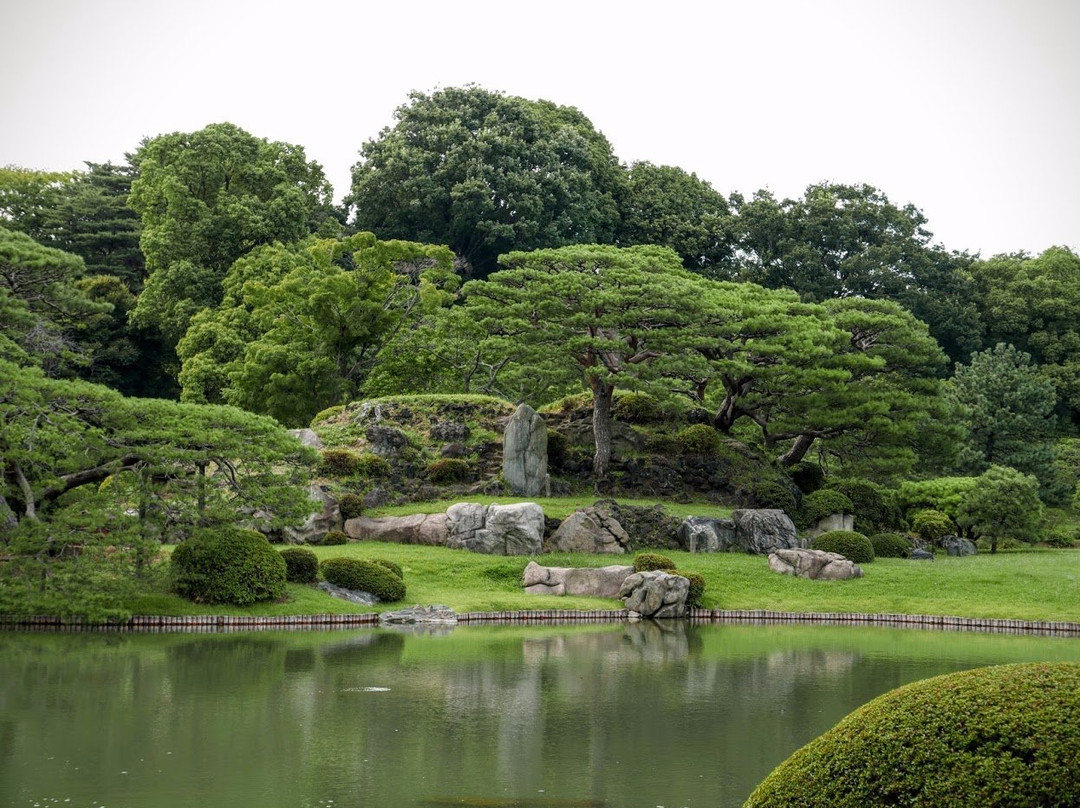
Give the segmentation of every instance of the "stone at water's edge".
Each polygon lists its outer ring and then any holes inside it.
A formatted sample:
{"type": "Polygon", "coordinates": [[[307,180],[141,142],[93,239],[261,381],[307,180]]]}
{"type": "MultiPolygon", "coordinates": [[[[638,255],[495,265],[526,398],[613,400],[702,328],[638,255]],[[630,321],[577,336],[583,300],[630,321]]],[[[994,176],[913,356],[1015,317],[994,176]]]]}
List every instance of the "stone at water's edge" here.
{"type": "Polygon", "coordinates": [[[361,605],[370,606],[378,604],[380,602],[378,598],[371,594],[366,592],[360,592],[336,586],[324,581],[318,583],[317,588],[328,593],[330,596],[361,605]]]}
{"type": "Polygon", "coordinates": [[[863,577],[863,569],[840,554],[816,550],[796,548],[792,549],[781,548],[770,554],[768,558],[769,568],[775,572],[815,580],[842,580],[863,577]]]}
{"type": "Polygon", "coordinates": [[[544,528],[544,514],[540,506],[534,503],[521,503],[485,506],[475,503],[457,503],[448,508],[446,515],[448,534],[446,545],[452,549],[463,549],[487,554],[502,555],[533,555],[541,551],[544,528]]]}
{"type": "Polygon", "coordinates": [[[586,596],[613,598],[619,597],[621,587],[626,578],[633,573],[633,567],[616,565],[598,568],[563,568],[542,566],[531,560],[523,573],[523,584],[525,593],[535,594],[586,596]]]}
{"type": "Polygon", "coordinates": [[[447,625],[456,625],[458,621],[455,611],[446,605],[431,605],[427,606],[416,605],[401,610],[384,612],[379,615],[379,625],[388,624],[407,625],[424,624],[447,625]]]}
{"type": "Polygon", "coordinates": [[[578,510],[569,515],[549,538],[547,544],[547,549],[552,552],[567,552],[621,554],[628,552],[631,542],[630,537],[615,518],[604,509],[590,506],[578,510]]]}
{"type": "Polygon", "coordinates": [[[686,601],[689,591],[689,580],[681,576],[671,574],[661,571],[648,571],[630,574],[624,581],[618,593],[631,617],[641,617],[657,619],[683,617],[686,613],[686,601]]]}
{"type": "Polygon", "coordinates": [[[345,521],[344,531],[349,538],[366,541],[384,541],[397,543],[440,546],[446,544],[448,535],[446,514],[415,514],[401,517],[359,517],[345,521]]]}
{"type": "Polygon", "coordinates": [[[509,419],[503,432],[503,478],[515,495],[532,497],[549,495],[550,483],[547,472],[547,428],[545,422],[534,409],[521,403],[509,419]]]}

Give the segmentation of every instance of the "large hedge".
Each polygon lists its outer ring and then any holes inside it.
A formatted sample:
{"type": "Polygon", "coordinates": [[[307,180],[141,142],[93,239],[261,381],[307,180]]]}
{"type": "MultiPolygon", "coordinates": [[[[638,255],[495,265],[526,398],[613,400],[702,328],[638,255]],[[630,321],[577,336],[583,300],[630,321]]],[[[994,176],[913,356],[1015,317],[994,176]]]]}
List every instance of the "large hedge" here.
{"type": "Polygon", "coordinates": [[[841,554],[846,558],[855,563],[868,563],[873,561],[875,557],[874,549],[868,537],[860,533],[852,531],[837,530],[824,533],[811,540],[811,549],[841,554]]]}
{"type": "Polygon", "coordinates": [[[962,808],[1031,808],[1080,806],[1080,663],[1032,663],[982,668],[928,679],[893,690],[847,716],[838,725],[799,750],[776,768],[750,796],[743,808],[813,806],[836,808],[893,805],[962,808]]]}
{"type": "Polygon", "coordinates": [[[277,600],[286,594],[286,562],[261,533],[232,527],[200,531],[179,545],[172,553],[170,564],[172,587],[177,594],[199,603],[226,603],[244,606],[260,601],[277,600]]]}
{"type": "Polygon", "coordinates": [[[377,561],[343,557],[327,559],[320,564],[320,571],[323,577],[328,583],[350,590],[369,593],[385,603],[403,600],[406,595],[406,587],[403,580],[390,569],[377,561]]]}

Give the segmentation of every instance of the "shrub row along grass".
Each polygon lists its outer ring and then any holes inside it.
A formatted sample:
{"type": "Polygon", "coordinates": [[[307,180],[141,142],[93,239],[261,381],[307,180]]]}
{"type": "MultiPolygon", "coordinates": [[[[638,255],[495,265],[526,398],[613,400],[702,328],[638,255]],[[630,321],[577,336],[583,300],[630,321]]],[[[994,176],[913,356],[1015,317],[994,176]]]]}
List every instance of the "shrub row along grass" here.
{"type": "MultiPolygon", "coordinates": [[[[771,573],[764,557],[738,554],[695,554],[665,550],[680,570],[696,572],[705,579],[704,607],[730,609],[765,609],[802,612],[840,612],[930,614],[1029,620],[1076,620],[1080,591],[1080,550],[1041,550],[959,558],[938,557],[934,563],[882,557],[864,568],[865,578],[839,582],[817,582],[771,573]]],[[[385,559],[401,565],[407,581],[409,603],[446,604],[459,612],[552,609],[619,609],[619,602],[611,599],[527,595],[519,583],[528,558],[489,556],[464,551],[373,542],[351,542],[347,545],[311,548],[320,561],[335,557],[385,559]]],[[[288,602],[258,604],[248,607],[197,605],[164,593],[134,599],[129,605],[136,614],[228,614],[283,615],[374,611],[336,600],[304,584],[288,584],[288,602]]],[[[633,564],[633,557],[551,553],[535,559],[547,566],[604,566],[616,563],[633,564]]]]}

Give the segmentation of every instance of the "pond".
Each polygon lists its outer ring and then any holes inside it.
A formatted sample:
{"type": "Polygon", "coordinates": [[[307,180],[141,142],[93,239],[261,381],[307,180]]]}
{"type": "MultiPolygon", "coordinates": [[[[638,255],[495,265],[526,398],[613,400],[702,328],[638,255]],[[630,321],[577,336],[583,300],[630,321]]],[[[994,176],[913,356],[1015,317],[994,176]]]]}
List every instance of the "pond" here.
{"type": "Polygon", "coordinates": [[[1080,639],[844,627],[645,624],[461,627],[435,635],[376,629],[320,632],[159,635],[0,633],[0,805],[18,807],[168,808],[172,806],[407,808],[413,806],[739,806],[759,781],[793,750],[823,732],[854,708],[899,685],[937,674],[1003,662],[1080,660],[1080,639]]]}

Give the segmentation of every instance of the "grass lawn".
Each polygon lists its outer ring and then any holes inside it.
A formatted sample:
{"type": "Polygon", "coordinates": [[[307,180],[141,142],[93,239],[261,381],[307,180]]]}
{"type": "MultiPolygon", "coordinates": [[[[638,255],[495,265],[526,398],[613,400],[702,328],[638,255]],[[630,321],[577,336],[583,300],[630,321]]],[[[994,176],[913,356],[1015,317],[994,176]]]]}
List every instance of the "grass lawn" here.
{"type": "MultiPolygon", "coordinates": [[[[740,554],[695,554],[666,551],[680,568],[699,572],[706,578],[705,606],[726,609],[766,609],[782,611],[929,614],[1033,620],[1080,621],[1080,550],[1026,550],[962,558],[937,557],[933,563],[881,558],[864,566],[865,578],[841,582],[808,581],[770,572],[765,557],[740,554]]],[[[402,604],[446,604],[459,612],[552,609],[621,609],[619,600],[528,595],[520,588],[520,576],[529,558],[489,556],[457,550],[373,542],[353,542],[346,545],[311,548],[320,559],[340,556],[389,558],[403,566],[408,593],[402,604]]],[[[329,597],[311,587],[289,584],[289,601],[243,608],[195,605],[170,594],[145,596],[129,603],[135,613],[160,615],[215,614],[280,615],[383,611],[387,606],[365,609],[329,597]]],[[[535,558],[547,566],[600,566],[630,562],[630,557],[553,553],[535,558]]]]}
{"type": "MultiPolygon", "coordinates": [[[[456,497],[443,500],[412,503],[405,505],[365,509],[364,515],[373,517],[410,515],[417,513],[442,513],[453,504],[461,502],[471,502],[483,504],[508,504],[522,502],[533,502],[539,505],[547,516],[563,520],[575,510],[591,505],[601,498],[593,494],[584,494],[578,496],[529,498],[506,496],[491,496],[481,495],[456,497]]],[[[647,507],[659,504],[671,515],[682,519],[692,516],[717,518],[731,515],[732,508],[705,502],[678,503],[651,499],[636,499],[619,497],[618,501],[620,505],[647,507]]]]}

